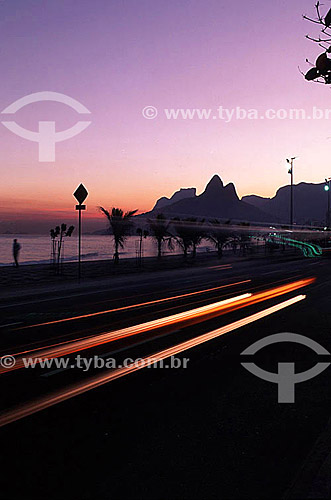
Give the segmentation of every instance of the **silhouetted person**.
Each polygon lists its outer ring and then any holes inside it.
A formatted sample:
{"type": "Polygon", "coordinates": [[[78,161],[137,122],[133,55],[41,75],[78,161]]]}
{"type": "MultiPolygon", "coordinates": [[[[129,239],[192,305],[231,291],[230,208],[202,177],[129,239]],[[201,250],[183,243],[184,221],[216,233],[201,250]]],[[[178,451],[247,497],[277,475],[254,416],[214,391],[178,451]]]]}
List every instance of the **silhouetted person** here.
{"type": "Polygon", "coordinates": [[[17,239],[14,239],[13,242],[13,256],[16,268],[17,267],[19,267],[18,258],[19,260],[19,254],[21,247],[22,246],[18,243],[17,239]]]}

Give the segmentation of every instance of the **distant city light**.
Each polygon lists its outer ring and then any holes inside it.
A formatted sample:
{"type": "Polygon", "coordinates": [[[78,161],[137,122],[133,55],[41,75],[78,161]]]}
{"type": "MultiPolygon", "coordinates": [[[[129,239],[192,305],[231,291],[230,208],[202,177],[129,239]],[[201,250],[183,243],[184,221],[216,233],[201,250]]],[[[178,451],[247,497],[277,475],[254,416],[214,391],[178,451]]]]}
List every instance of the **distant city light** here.
{"type": "Polygon", "coordinates": [[[325,185],[324,188],[325,191],[329,191],[330,190],[330,186],[329,185],[325,185]]]}

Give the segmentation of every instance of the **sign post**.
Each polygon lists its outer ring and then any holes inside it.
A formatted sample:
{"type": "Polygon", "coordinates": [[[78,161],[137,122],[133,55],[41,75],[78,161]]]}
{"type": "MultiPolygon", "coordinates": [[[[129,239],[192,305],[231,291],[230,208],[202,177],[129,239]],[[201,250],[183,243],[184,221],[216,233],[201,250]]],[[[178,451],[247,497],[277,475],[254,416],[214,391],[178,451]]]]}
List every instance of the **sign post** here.
{"type": "Polygon", "coordinates": [[[75,209],[78,210],[78,220],[79,224],[78,229],[79,229],[78,234],[78,277],[80,281],[81,275],[81,239],[82,219],[81,212],[86,209],[86,205],[83,205],[83,203],[87,197],[88,196],[88,192],[84,185],[80,184],[76,190],[73,194],[73,195],[76,199],[78,201],[78,205],[76,205],[75,209]]]}
{"type": "Polygon", "coordinates": [[[327,230],[330,230],[330,194],[331,182],[331,178],[327,178],[329,179],[325,179],[325,183],[324,188],[327,193],[328,197],[327,211],[326,218],[326,226],[327,230]]]}

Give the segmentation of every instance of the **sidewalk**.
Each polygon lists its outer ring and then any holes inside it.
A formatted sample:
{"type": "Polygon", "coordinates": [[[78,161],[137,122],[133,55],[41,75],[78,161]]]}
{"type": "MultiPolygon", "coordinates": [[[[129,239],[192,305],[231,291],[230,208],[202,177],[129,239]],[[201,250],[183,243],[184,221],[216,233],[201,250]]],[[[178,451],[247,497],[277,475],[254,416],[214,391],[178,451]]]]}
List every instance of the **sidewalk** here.
{"type": "Polygon", "coordinates": [[[70,292],[89,290],[106,288],[110,286],[123,285],[133,280],[143,279],[151,274],[156,277],[161,277],[170,272],[176,271],[177,277],[181,271],[185,272],[189,269],[196,270],[230,265],[252,261],[260,260],[266,263],[279,263],[291,260],[300,260],[304,257],[291,251],[287,251],[265,256],[264,252],[247,256],[234,255],[227,251],[222,259],[218,259],[216,253],[201,254],[197,256],[195,260],[189,257],[185,261],[182,256],[166,256],[160,261],[155,258],[145,258],[142,267],[138,267],[135,259],[123,259],[117,268],[111,261],[90,261],[82,263],[81,281],[78,280],[78,263],[67,263],[62,266],[62,275],[56,275],[49,265],[26,265],[19,268],[11,267],[0,267],[0,299],[3,303],[13,298],[20,298],[38,295],[56,294],[60,292],[70,292]]]}

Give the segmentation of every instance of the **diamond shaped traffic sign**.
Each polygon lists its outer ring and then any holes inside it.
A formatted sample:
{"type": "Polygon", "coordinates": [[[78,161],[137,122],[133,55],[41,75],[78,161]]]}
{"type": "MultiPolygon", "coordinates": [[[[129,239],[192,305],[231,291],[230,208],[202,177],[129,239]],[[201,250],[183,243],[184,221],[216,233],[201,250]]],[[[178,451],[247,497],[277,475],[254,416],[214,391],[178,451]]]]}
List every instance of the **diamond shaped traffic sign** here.
{"type": "Polygon", "coordinates": [[[80,184],[76,190],[73,194],[73,195],[77,200],[79,204],[82,204],[88,195],[88,191],[87,190],[83,184],[80,184]]]}

